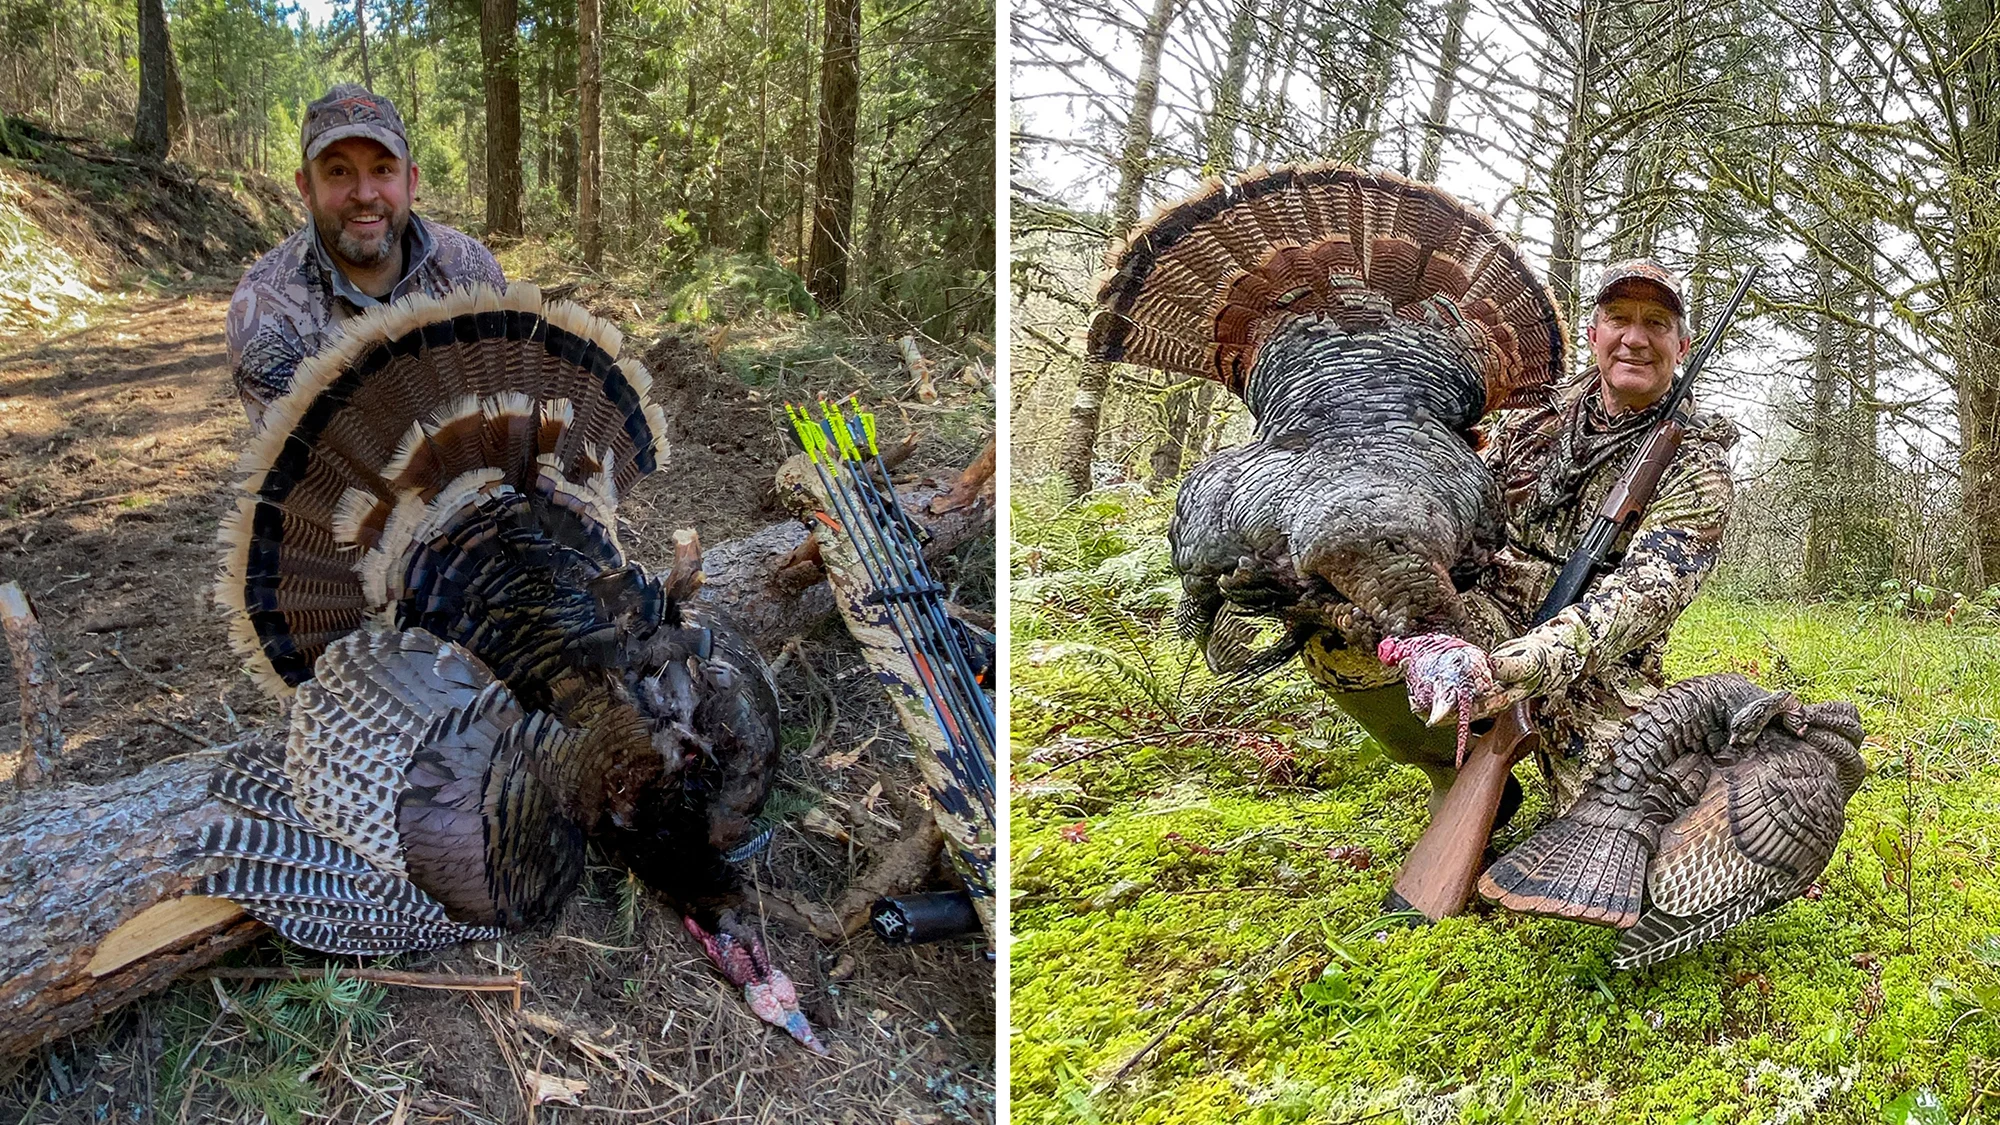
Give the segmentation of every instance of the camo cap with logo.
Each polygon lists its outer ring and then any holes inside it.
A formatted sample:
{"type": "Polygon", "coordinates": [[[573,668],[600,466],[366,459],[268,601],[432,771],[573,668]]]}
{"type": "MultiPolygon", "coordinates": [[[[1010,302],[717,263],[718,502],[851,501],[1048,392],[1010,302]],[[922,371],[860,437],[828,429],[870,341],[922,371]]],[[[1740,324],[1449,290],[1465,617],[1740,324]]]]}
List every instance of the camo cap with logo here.
{"type": "Polygon", "coordinates": [[[1664,303],[1670,307],[1676,315],[1685,318],[1686,314],[1681,282],[1678,276],[1656,260],[1641,258],[1615,263],[1606,267],[1600,277],[1595,299],[1595,304],[1601,304],[1613,296],[1614,290],[1632,283],[1648,283],[1664,291],[1664,303]]]}
{"type": "Polygon", "coordinates": [[[302,127],[302,151],[305,160],[310,161],[339,139],[362,137],[377,141],[401,159],[409,160],[408,145],[404,125],[392,102],[359,85],[343,83],[332,87],[325,96],[308,105],[302,127]]]}

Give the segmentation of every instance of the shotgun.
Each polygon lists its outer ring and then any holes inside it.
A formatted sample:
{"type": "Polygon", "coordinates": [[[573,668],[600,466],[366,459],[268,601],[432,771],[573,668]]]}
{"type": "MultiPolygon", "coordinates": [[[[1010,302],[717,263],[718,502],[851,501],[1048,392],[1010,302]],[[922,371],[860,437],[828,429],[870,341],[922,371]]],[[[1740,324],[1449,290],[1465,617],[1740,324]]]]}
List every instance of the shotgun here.
{"type": "MultiPolygon", "coordinates": [[[[1470,899],[1511,767],[1541,744],[1524,701],[1471,728],[1476,735],[1459,774],[1398,874],[1385,907],[1391,912],[1414,911],[1433,921],[1459,913],[1470,899]]],[[[1677,453],[1689,419],[1683,411],[1694,382],[1717,346],[1759,270],[1753,263],[1670,390],[1667,409],[1605,499],[1603,505],[1532,620],[1539,626],[1578,601],[1592,580],[1605,569],[1614,544],[1640,519],[1677,453]]]]}

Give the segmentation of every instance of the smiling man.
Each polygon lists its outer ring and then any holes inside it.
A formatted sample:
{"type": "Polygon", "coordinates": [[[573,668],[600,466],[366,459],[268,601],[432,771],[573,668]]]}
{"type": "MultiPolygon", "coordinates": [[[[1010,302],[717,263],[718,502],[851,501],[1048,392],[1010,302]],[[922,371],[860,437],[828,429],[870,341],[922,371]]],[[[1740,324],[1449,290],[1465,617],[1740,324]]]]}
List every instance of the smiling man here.
{"type": "MultiPolygon", "coordinates": [[[[1507,420],[1491,434],[1486,456],[1503,491],[1509,543],[1472,596],[1491,606],[1519,635],[1491,650],[1491,668],[1499,689],[1477,712],[1488,715],[1517,700],[1529,699],[1543,742],[1542,765],[1557,811],[1567,809],[1629,715],[1666,685],[1661,662],[1668,633],[1718,559],[1733,491],[1726,457],[1737,436],[1732,422],[1687,404],[1688,432],[1651,505],[1635,528],[1615,545],[1611,568],[1593,582],[1579,602],[1538,627],[1527,627],[1582,534],[1664,410],[1677,366],[1689,353],[1690,332],[1679,278],[1656,261],[1638,260],[1610,265],[1600,279],[1586,336],[1594,362],[1548,409],[1507,420]]],[[[1431,777],[1435,801],[1455,777],[1456,730],[1452,724],[1426,729],[1408,710],[1399,684],[1355,713],[1393,759],[1417,765],[1431,777]]],[[[1511,782],[1502,818],[1519,802],[1520,792],[1511,782]]]]}
{"type": "Polygon", "coordinates": [[[342,83],[308,106],[301,131],[302,163],[294,179],[309,212],[309,222],[252,266],[234,291],[227,322],[227,342],[234,381],[252,425],[260,428],[265,410],[290,387],[297,365],[331,339],[345,320],[413,292],[434,296],[472,282],[504,287],[505,279],[491,253],[473,238],[440,223],[423,221],[411,211],[419,179],[403,123],[391,101],[356,85],[342,83]]]}

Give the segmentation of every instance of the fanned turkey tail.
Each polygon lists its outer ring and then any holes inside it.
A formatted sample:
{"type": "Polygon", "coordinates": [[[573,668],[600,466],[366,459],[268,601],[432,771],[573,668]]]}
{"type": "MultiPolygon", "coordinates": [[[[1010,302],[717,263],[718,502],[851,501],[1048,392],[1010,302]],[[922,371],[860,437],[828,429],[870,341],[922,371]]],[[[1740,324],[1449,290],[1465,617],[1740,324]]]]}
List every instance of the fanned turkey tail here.
{"type": "Polygon", "coordinates": [[[1378,324],[1389,319],[1433,327],[1453,336],[1475,357],[1485,385],[1480,412],[1537,402],[1563,370],[1566,336],[1554,299],[1493,220],[1432,185],[1332,164],[1255,169],[1233,182],[1212,181],[1203,192],[1155,214],[1110,255],[1110,272],[1100,281],[1099,312],[1090,327],[1089,350],[1094,356],[1218,380],[1243,395],[1257,351],[1283,324],[1320,316],[1345,324],[1378,324]]]}
{"type": "Polygon", "coordinates": [[[334,345],[301,365],[292,390],[275,405],[241,462],[243,494],[221,528],[226,561],[217,598],[231,612],[233,642],[261,683],[282,694],[311,677],[315,659],[335,640],[360,626],[371,609],[400,599],[432,572],[407,565],[425,543],[454,529],[454,521],[505,489],[573,518],[576,532],[563,543],[600,564],[620,557],[613,511],[621,494],[665,459],[664,416],[646,400],[652,379],[636,359],[619,357],[622,340],[616,328],[567,302],[544,303],[535,286],[517,283],[503,292],[481,287],[379,307],[348,323],[334,345]]]}
{"type": "Polygon", "coordinates": [[[1513,910],[1564,917],[1618,927],[1630,926],[1639,918],[1651,846],[1645,835],[1620,826],[1589,824],[1575,819],[1559,819],[1541,830],[1492,865],[1480,878],[1478,893],[1491,902],[1513,910]]]}

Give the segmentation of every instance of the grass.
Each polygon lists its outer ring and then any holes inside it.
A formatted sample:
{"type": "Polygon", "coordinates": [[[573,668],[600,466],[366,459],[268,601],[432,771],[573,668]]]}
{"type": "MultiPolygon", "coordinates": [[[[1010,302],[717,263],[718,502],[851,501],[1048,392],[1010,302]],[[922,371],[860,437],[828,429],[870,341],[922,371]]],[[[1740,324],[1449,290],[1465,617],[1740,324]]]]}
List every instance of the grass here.
{"type": "MultiPolygon", "coordinates": [[[[1671,679],[1730,669],[1811,700],[1850,698],[1864,713],[1872,775],[1848,808],[1848,831],[1814,901],[1798,901],[1692,953],[1642,973],[1611,970],[1612,930],[1493,912],[1406,930],[1379,916],[1394,871],[1422,828],[1426,786],[1417,771],[1394,767],[1294,671],[1252,687],[1217,685],[1170,627],[1173,581],[1163,539],[1167,503],[1135,493],[1098,493],[1067,507],[1020,488],[1015,491],[1012,1120],[1134,1122],[1973,1121],[1989,1119],[2000,1040],[2000,883],[1988,827],[2000,809],[2000,630],[1989,624],[1921,624],[1846,605],[1798,606],[1703,598],[1677,624],[1667,662],[1671,679]]],[[[1516,842],[1547,814],[1535,797],[1497,843],[1516,842]]]]}

